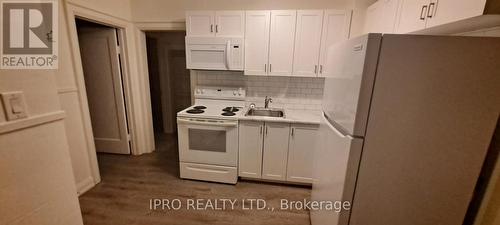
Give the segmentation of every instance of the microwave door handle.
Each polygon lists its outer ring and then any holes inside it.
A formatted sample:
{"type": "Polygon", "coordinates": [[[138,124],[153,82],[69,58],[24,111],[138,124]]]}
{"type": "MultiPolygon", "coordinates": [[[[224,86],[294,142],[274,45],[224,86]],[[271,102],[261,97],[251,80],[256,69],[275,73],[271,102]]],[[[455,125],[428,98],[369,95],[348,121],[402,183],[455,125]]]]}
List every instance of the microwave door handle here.
{"type": "Polygon", "coordinates": [[[231,50],[231,44],[229,40],[226,43],[226,67],[228,70],[231,69],[230,66],[231,50]]]}

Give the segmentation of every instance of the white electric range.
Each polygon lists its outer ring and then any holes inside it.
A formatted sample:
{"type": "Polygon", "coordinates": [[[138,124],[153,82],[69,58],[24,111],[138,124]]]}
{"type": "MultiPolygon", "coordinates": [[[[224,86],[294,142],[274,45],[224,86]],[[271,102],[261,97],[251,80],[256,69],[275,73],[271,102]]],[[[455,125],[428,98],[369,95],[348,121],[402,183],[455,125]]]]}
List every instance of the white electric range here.
{"type": "Polygon", "coordinates": [[[196,89],[194,94],[195,98],[195,104],[188,108],[177,113],[178,138],[180,167],[180,178],[235,184],[237,180],[238,148],[238,118],[244,114],[243,109],[245,105],[245,98],[246,94],[244,88],[222,87],[213,87],[203,86],[196,89]]]}

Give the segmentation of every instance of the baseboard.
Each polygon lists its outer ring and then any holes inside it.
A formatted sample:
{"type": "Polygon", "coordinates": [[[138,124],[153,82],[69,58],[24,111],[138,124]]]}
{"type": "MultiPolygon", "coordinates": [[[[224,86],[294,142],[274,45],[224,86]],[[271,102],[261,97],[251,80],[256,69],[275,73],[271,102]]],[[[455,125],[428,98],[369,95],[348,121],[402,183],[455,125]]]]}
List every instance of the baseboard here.
{"type": "Polygon", "coordinates": [[[96,185],[93,178],[91,177],[87,177],[87,178],[80,182],[76,184],[77,192],[78,196],[80,196],[92,188],[96,185]]]}

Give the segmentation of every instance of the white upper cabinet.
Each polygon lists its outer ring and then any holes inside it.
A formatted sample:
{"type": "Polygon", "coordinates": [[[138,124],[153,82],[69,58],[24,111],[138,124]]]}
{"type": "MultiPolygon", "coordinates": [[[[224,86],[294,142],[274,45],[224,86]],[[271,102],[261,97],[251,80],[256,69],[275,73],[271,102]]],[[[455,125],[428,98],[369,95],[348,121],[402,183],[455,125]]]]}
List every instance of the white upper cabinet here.
{"type": "Polygon", "coordinates": [[[327,62],[327,56],[329,47],[337,43],[348,39],[351,22],[352,11],[336,10],[325,10],[324,15],[322,30],[321,45],[319,59],[319,67],[318,76],[322,77],[329,72],[325,66],[327,62]]]}
{"type": "Polygon", "coordinates": [[[431,27],[453,22],[481,15],[483,14],[485,8],[486,0],[431,0],[429,4],[429,9],[427,27],[431,27]]]}
{"type": "Polygon", "coordinates": [[[299,10],[297,13],[297,18],[295,40],[295,44],[293,62],[293,76],[309,76],[313,77],[317,76],[319,69],[319,56],[321,36],[323,20],[323,10],[299,10]]]}
{"type": "Polygon", "coordinates": [[[399,16],[399,22],[397,26],[397,33],[407,33],[426,28],[427,16],[428,11],[429,7],[429,0],[402,0],[399,16]]]}
{"type": "Polygon", "coordinates": [[[281,76],[290,76],[292,73],[293,58],[295,34],[296,18],[296,10],[273,10],[271,13],[270,40],[269,51],[269,56],[268,75],[281,76]]]}
{"type": "Polygon", "coordinates": [[[186,11],[186,30],[187,36],[214,36],[215,34],[214,19],[215,15],[215,11],[186,11]]]}
{"type": "Polygon", "coordinates": [[[186,11],[186,30],[187,36],[208,37],[244,37],[244,11],[186,11]]]}
{"type": "Polygon", "coordinates": [[[215,30],[216,36],[221,37],[244,37],[244,26],[245,24],[244,20],[245,15],[244,11],[215,11],[215,30]]]}
{"type": "Polygon", "coordinates": [[[486,5],[486,0],[401,0],[401,5],[399,13],[399,23],[397,27],[397,33],[406,33],[413,32],[454,22],[474,17],[483,15],[486,5]]]}
{"type": "Polygon", "coordinates": [[[244,75],[267,75],[268,64],[269,48],[270,17],[271,14],[270,11],[246,11],[245,14],[245,62],[244,75]]]}
{"type": "Polygon", "coordinates": [[[369,6],[367,10],[365,22],[365,33],[392,33],[396,32],[396,26],[398,11],[400,4],[401,0],[380,0],[369,6]]]}

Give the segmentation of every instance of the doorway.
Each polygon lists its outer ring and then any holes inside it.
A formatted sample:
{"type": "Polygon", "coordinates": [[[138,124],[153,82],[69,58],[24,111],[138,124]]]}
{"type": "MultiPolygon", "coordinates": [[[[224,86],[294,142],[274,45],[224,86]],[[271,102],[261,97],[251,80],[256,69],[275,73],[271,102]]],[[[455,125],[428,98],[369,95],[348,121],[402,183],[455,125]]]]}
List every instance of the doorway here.
{"type": "Polygon", "coordinates": [[[122,78],[123,68],[121,55],[120,34],[117,28],[107,26],[76,18],[76,26],[85,83],[85,88],[88,102],[95,145],[97,152],[121,154],[130,154],[130,139],[127,120],[126,107],[123,90],[123,85],[122,78]]]}
{"type": "Polygon", "coordinates": [[[146,32],[146,42],[150,87],[151,104],[154,130],[157,137],[163,134],[174,134],[177,132],[176,113],[190,106],[191,100],[190,74],[186,67],[185,42],[185,31],[163,31],[161,32],[146,32]]]}

